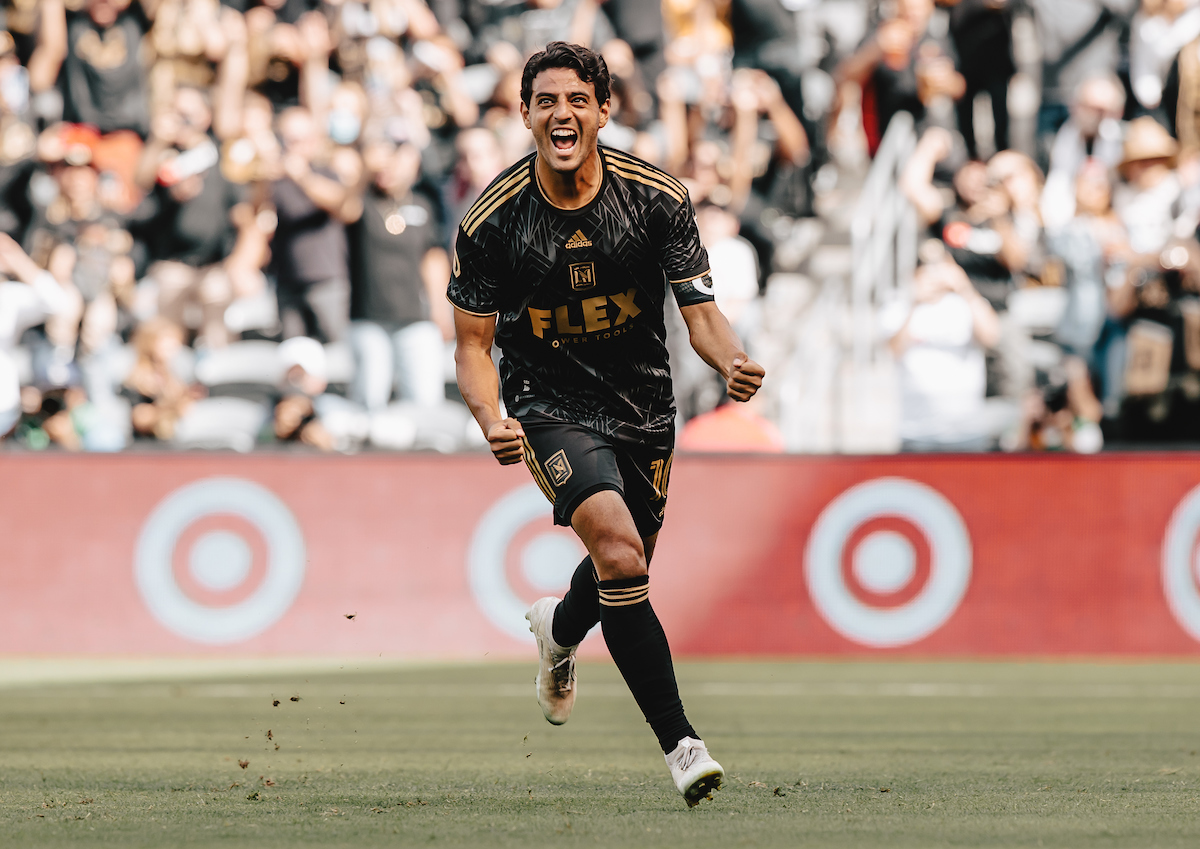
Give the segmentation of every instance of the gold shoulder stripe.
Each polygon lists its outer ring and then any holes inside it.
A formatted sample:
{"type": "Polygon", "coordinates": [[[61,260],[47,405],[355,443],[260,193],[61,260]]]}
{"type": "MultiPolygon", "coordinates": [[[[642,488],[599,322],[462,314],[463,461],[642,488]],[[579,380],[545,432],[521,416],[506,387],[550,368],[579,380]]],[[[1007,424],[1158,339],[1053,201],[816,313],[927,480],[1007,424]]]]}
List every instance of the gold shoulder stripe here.
{"type": "Polygon", "coordinates": [[[473,211],[503,190],[504,186],[529,173],[529,161],[527,160],[513,165],[508,173],[503,174],[483,191],[473,204],[471,208],[463,218],[470,216],[473,211]]]}
{"type": "Polygon", "coordinates": [[[631,169],[649,174],[668,184],[673,186],[680,191],[686,193],[686,188],[681,182],[671,175],[660,169],[638,160],[620,151],[609,151],[613,160],[631,169]]]}
{"type": "Polygon", "coordinates": [[[685,187],[663,172],[623,157],[611,156],[608,161],[610,169],[648,185],[656,186],[682,201],[687,193],[685,187]]]}
{"type": "Polygon", "coordinates": [[[626,170],[615,162],[609,162],[609,170],[619,175],[651,187],[656,188],[666,193],[681,203],[684,201],[686,196],[673,187],[665,183],[653,179],[648,175],[641,174],[626,170]]]}
{"type": "Polygon", "coordinates": [[[465,221],[463,228],[468,236],[473,236],[476,229],[489,217],[506,202],[518,194],[531,183],[527,173],[523,178],[489,204],[489,206],[482,210],[472,220],[469,225],[465,221]]]}
{"type": "Polygon", "coordinates": [[[496,182],[486,189],[475,201],[464,215],[462,220],[465,222],[478,212],[482,207],[487,205],[493,197],[502,192],[512,183],[520,178],[522,172],[518,171],[496,182]]]}
{"type": "MultiPolygon", "coordinates": [[[[528,181],[528,174],[526,170],[521,170],[495,185],[476,201],[463,219],[462,224],[463,230],[468,232],[468,228],[478,223],[477,219],[481,220],[480,215],[484,210],[490,207],[495,199],[510,190],[512,186],[522,181],[528,181]]],[[[487,214],[481,217],[486,218],[487,214]]]]}
{"type": "Polygon", "coordinates": [[[447,295],[447,300],[451,303],[454,308],[466,314],[478,317],[490,317],[498,315],[498,311],[494,311],[486,313],[473,312],[462,307],[451,300],[447,295]]]}

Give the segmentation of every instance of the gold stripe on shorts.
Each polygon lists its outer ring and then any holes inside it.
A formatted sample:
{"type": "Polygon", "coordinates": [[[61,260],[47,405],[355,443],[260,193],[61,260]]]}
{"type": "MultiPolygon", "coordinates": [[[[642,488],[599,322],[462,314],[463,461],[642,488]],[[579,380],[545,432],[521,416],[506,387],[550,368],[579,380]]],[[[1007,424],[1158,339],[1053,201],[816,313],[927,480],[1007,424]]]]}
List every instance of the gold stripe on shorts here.
{"type": "Polygon", "coordinates": [[[555,504],[555,494],[553,488],[541,470],[532,446],[526,437],[521,437],[524,448],[524,460],[538,486],[551,503],[555,504]]]}

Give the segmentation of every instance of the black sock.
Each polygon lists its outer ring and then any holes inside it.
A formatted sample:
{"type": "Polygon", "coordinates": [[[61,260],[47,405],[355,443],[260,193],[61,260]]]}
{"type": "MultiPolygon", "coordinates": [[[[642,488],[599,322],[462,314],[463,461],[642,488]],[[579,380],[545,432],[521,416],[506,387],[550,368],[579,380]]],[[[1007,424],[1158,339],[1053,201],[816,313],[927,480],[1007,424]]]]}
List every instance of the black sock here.
{"type": "Polygon", "coordinates": [[[656,736],[664,753],[671,753],[683,737],[700,738],[685,716],[679,695],[666,635],[649,602],[648,574],[636,578],[602,581],[598,582],[600,617],[604,636],[611,655],[656,736]]]}
{"type": "Polygon", "coordinates": [[[555,610],[552,622],[552,635],[555,642],[562,647],[574,646],[581,642],[591,628],[600,621],[599,598],[597,587],[597,579],[592,559],[588,555],[577,567],[572,577],[570,588],[555,610]]]}

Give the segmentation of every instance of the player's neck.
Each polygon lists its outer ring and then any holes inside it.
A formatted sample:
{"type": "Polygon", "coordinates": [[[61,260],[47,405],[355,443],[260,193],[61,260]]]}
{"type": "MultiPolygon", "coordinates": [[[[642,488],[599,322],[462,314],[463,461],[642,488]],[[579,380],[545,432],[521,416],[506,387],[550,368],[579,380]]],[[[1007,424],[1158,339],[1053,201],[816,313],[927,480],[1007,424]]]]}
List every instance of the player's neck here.
{"type": "Polygon", "coordinates": [[[540,189],[547,200],[555,207],[571,210],[582,208],[592,201],[600,190],[603,180],[603,170],[599,152],[595,150],[575,172],[559,172],[551,168],[538,156],[535,161],[535,172],[540,189]]]}

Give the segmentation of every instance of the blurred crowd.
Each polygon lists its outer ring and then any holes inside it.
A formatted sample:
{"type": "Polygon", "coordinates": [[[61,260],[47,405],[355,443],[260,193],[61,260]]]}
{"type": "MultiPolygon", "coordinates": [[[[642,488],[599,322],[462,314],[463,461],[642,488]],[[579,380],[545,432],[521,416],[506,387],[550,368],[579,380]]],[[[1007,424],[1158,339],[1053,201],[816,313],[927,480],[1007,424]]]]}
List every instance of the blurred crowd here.
{"type": "MultiPolygon", "coordinates": [[[[687,180],[714,261],[729,279],[722,304],[751,337],[760,291],[794,222],[810,215],[820,126],[834,99],[831,69],[858,41],[814,25],[804,49],[797,21],[821,4],[784,0],[498,0],[6,0],[0,13],[0,309],[0,438],[5,446],[109,451],[140,444],[238,449],[289,443],[342,452],[367,447],[457,450],[482,441],[452,382],[452,314],[444,296],[456,223],[489,181],[533,146],[519,114],[520,74],[527,57],[557,38],[601,50],[614,76],[612,116],[600,139],[656,163],[687,180]]],[[[717,405],[710,381],[700,376],[680,390],[685,420],[717,405]]],[[[851,17],[866,20],[864,3],[842,0],[851,17]]],[[[753,424],[778,448],[770,423],[756,416],[753,424]]]]}
{"type": "Polygon", "coordinates": [[[1200,3],[1195,0],[946,0],[899,0],[838,73],[859,87],[867,141],[875,146],[894,115],[905,110],[915,118],[919,138],[899,185],[916,210],[923,236],[912,290],[884,309],[881,325],[898,364],[901,392],[901,438],[910,450],[1065,450],[1090,453],[1107,446],[1200,442],[1200,102],[1200,3]],[[1023,150],[1013,139],[1010,109],[1027,112],[1031,129],[1023,150]],[[1029,44],[1023,52],[1015,41],[1023,32],[1029,44]]]}
{"type": "MultiPolygon", "coordinates": [[[[528,55],[559,38],[600,50],[614,75],[612,117],[600,139],[675,173],[688,186],[718,281],[718,301],[754,354],[771,275],[799,271],[805,233],[850,149],[875,153],[895,114],[911,113],[920,138],[898,185],[917,212],[922,235],[915,281],[880,313],[881,338],[897,360],[902,447],[912,450],[1099,450],[1104,444],[1196,442],[1200,401],[1200,0],[459,0],[5,0],[0,12],[0,447],[111,451],[137,445],[247,449],[274,444],[347,451],[365,448],[462,450],[482,441],[453,384],[451,309],[444,297],[457,222],[486,185],[533,145],[520,117],[520,72],[528,55]]],[[[720,385],[674,333],[671,342],[684,447],[782,448],[769,399],[760,406],[720,406],[720,385]]]]}

